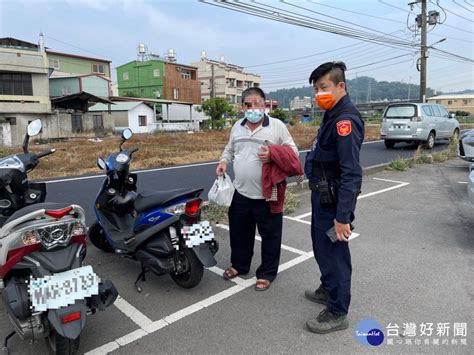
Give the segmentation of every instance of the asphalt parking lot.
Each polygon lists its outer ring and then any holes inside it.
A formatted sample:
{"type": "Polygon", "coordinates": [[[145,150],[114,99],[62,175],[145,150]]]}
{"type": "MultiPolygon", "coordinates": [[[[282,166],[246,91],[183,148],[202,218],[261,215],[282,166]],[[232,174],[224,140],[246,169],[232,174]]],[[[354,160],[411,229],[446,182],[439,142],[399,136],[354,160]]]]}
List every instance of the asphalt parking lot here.
{"type": "MultiPolygon", "coordinates": [[[[474,288],[472,284],[474,264],[474,209],[467,200],[468,163],[456,159],[442,164],[424,165],[405,172],[382,172],[364,177],[363,190],[358,202],[355,225],[357,234],[350,242],[353,268],[352,297],[349,329],[327,335],[315,335],[306,330],[305,323],[308,318],[317,315],[322,307],[306,300],[303,295],[305,288],[317,288],[320,274],[312,254],[310,235],[310,213],[309,193],[302,190],[299,210],[285,218],[280,274],[267,292],[256,292],[254,274],[259,263],[260,243],[256,241],[254,262],[250,273],[232,281],[224,280],[220,275],[229,264],[230,252],[226,225],[215,227],[215,234],[220,243],[217,267],[207,270],[200,285],[191,290],[180,289],[169,277],[149,276],[142,293],[136,293],[133,283],[139,271],[139,264],[102,253],[90,246],[87,261],[101,277],[111,279],[121,294],[115,305],[105,311],[89,317],[81,338],[81,353],[100,354],[111,352],[119,354],[191,353],[195,354],[228,353],[363,353],[376,351],[422,353],[474,353],[472,341],[474,288]],[[355,336],[357,323],[366,318],[378,322],[385,337],[383,343],[376,348],[360,343],[355,336]],[[432,324],[432,335],[421,334],[422,324],[432,324]]],[[[32,346],[14,337],[10,344],[12,354],[31,354],[48,353],[42,341],[32,346]]],[[[6,317],[0,318],[0,336],[5,337],[12,329],[6,317]]]]}

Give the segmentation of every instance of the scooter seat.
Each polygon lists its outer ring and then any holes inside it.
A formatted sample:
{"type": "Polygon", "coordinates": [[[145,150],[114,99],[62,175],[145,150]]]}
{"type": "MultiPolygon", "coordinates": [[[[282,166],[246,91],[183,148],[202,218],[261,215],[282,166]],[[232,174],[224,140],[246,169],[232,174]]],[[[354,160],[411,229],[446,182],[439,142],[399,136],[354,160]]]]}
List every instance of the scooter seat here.
{"type": "Polygon", "coordinates": [[[165,191],[149,192],[142,192],[138,194],[135,203],[135,210],[138,212],[143,212],[149,210],[154,207],[158,206],[162,206],[178,198],[182,198],[197,197],[204,189],[176,189],[174,190],[165,191]]]}
{"type": "Polygon", "coordinates": [[[58,210],[66,208],[71,206],[71,204],[57,203],[47,202],[43,202],[45,203],[39,203],[35,204],[22,208],[15,212],[6,220],[4,224],[6,224],[16,219],[27,215],[35,211],[43,209],[48,210],[58,210]]]}

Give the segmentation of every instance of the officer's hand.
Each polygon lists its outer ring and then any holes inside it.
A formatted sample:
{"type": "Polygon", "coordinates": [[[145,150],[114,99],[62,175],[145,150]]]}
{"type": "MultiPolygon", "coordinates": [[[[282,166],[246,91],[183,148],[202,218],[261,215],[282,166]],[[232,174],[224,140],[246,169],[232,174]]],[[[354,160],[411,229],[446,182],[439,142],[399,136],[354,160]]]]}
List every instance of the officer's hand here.
{"type": "Polygon", "coordinates": [[[347,242],[351,234],[350,224],[343,224],[338,222],[334,219],[335,230],[337,237],[339,241],[345,241],[347,242]]]}
{"type": "Polygon", "coordinates": [[[265,146],[262,146],[259,154],[258,155],[259,159],[263,162],[266,163],[271,161],[271,154],[269,148],[265,146]]]}
{"type": "Polygon", "coordinates": [[[223,161],[219,163],[216,169],[216,172],[217,176],[221,176],[225,174],[227,169],[227,163],[224,161],[223,161]]]}

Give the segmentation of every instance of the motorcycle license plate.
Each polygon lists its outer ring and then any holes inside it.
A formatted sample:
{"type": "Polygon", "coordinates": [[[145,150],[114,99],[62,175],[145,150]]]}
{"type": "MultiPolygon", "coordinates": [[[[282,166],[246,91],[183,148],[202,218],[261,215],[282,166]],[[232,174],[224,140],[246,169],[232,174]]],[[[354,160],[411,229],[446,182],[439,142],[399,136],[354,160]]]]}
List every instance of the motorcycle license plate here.
{"type": "Polygon", "coordinates": [[[76,300],[81,300],[85,298],[99,293],[98,289],[100,280],[98,276],[94,272],[91,266],[84,266],[79,268],[60,273],[55,274],[41,278],[36,278],[31,277],[28,289],[29,294],[32,305],[33,311],[45,311],[49,309],[58,309],[75,303],[76,300]]]}
{"type": "Polygon", "coordinates": [[[214,234],[210,225],[208,221],[204,221],[197,223],[190,226],[184,226],[181,231],[185,241],[185,243],[188,248],[192,248],[201,244],[205,243],[205,242],[214,240],[214,234]]]}

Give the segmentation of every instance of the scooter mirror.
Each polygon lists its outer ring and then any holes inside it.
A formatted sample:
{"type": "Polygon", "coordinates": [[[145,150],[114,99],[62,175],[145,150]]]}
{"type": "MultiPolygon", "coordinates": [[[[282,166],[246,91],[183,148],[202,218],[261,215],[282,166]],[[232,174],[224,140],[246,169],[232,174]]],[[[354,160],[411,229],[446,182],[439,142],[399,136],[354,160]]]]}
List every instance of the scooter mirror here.
{"type": "Polygon", "coordinates": [[[28,124],[27,129],[28,136],[35,136],[39,134],[42,128],[42,122],[40,119],[36,119],[28,124]]]}
{"type": "Polygon", "coordinates": [[[97,161],[97,165],[101,170],[105,170],[106,168],[106,162],[100,157],[98,157],[97,161]]]}
{"type": "Polygon", "coordinates": [[[122,133],[122,138],[125,140],[127,140],[131,138],[133,134],[132,130],[128,128],[126,128],[122,133]]]}

